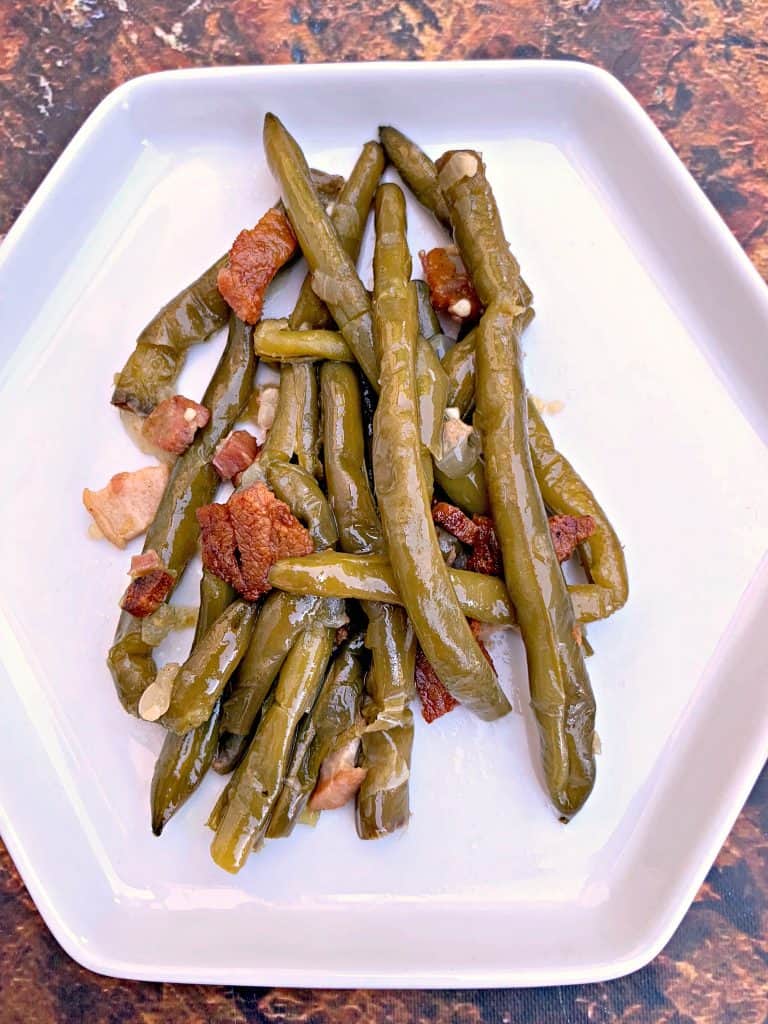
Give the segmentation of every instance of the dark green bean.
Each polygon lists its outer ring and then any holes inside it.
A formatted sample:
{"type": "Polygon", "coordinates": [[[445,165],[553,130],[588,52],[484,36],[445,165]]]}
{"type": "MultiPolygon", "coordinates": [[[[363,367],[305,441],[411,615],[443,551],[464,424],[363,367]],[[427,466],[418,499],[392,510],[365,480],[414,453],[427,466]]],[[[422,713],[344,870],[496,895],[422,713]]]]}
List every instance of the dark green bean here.
{"type": "Polygon", "coordinates": [[[296,518],[306,527],[313,541],[316,552],[334,546],[338,539],[338,533],[333,514],[326,498],[314,477],[295,464],[276,462],[267,466],[267,483],[276,496],[287,504],[296,518]]]}

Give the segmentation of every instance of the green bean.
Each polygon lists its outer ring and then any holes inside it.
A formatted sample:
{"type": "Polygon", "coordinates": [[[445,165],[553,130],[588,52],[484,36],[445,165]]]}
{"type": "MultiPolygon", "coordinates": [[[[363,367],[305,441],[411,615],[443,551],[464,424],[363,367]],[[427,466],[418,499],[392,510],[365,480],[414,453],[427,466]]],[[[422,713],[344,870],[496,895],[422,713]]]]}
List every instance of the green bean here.
{"type": "Polygon", "coordinates": [[[448,690],[469,709],[489,720],[507,713],[511,707],[498,684],[495,674],[476,642],[459,605],[439,549],[422,467],[415,374],[415,351],[417,332],[415,292],[410,285],[410,258],[407,247],[404,197],[396,185],[381,185],[376,196],[376,245],[374,255],[374,313],[380,362],[380,396],[374,420],[373,465],[379,509],[394,576],[422,648],[448,690]]]}
{"type": "MultiPolygon", "coordinates": [[[[406,707],[399,724],[385,731],[365,733],[362,742],[363,754],[361,763],[367,770],[357,798],[356,807],[356,825],[359,837],[364,840],[380,838],[389,834],[406,825],[410,816],[408,790],[414,730],[412,711],[406,707]]],[[[376,688],[376,672],[371,668],[366,686],[376,688]]]]}
{"type": "Polygon", "coordinates": [[[345,642],[336,654],[311,712],[305,717],[287,775],[270,820],[267,836],[273,838],[289,836],[301,816],[316,784],[322,763],[330,755],[358,736],[361,731],[360,709],[364,677],[361,655],[362,637],[358,635],[345,642]]]}
{"type": "MultiPolygon", "coordinates": [[[[176,574],[176,583],[196,551],[199,532],[195,514],[197,509],[212,500],[219,482],[218,476],[211,464],[217,446],[233,426],[251,391],[255,363],[253,354],[251,329],[232,314],[225,348],[202,401],[211,414],[209,422],[196,436],[190,448],[176,460],[155,517],[146,534],[143,551],[155,550],[166,567],[176,574]]],[[[156,671],[152,648],[141,639],[141,620],[122,612],[108,661],[120,701],[128,712],[136,715],[139,698],[155,677],[156,671]]]]}
{"type": "Polygon", "coordinates": [[[436,354],[428,342],[420,336],[417,341],[415,359],[416,388],[418,397],[419,419],[421,443],[436,459],[441,458],[443,449],[443,425],[448,389],[448,379],[436,354]]]}
{"type": "Polygon", "coordinates": [[[312,364],[302,363],[292,365],[298,409],[297,434],[294,450],[300,467],[317,479],[321,479],[323,474],[322,465],[319,458],[320,435],[319,428],[319,398],[316,368],[312,364]]]}
{"type": "MultiPolygon", "coordinates": [[[[151,820],[153,833],[158,837],[169,820],[199,786],[213,761],[218,742],[221,712],[220,701],[216,701],[208,721],[180,736],[167,731],[155,766],[151,786],[151,820]]],[[[193,651],[215,621],[232,601],[234,593],[230,585],[204,570],[200,585],[200,604],[196,628],[192,646],[193,651]]]]}
{"type": "Polygon", "coordinates": [[[396,128],[389,126],[379,127],[379,136],[388,158],[420,203],[430,210],[439,221],[450,230],[450,215],[439,185],[437,170],[433,161],[415,144],[396,128]]]}
{"type": "Polygon", "coordinates": [[[174,384],[185,361],[189,347],[203,341],[227,323],[231,310],[217,289],[218,270],[228,261],[226,253],[164,306],[146,326],[138,337],[135,348],[118,377],[111,401],[115,405],[145,415],[151,412],[158,403],[172,393],[174,384]]]}
{"type": "Polygon", "coordinates": [[[355,357],[338,331],[313,329],[303,330],[292,330],[287,327],[288,320],[263,320],[254,330],[254,346],[257,355],[267,359],[279,362],[290,362],[320,360],[326,359],[355,363],[355,357]]]}
{"type": "Polygon", "coordinates": [[[272,461],[290,462],[294,453],[298,433],[299,413],[299,401],[296,392],[296,379],[291,365],[283,365],[280,369],[280,379],[279,392],[275,417],[258,460],[253,465],[263,474],[264,467],[272,461]]]}
{"type": "Polygon", "coordinates": [[[322,602],[317,597],[289,594],[276,591],[268,595],[261,606],[248,649],[234,677],[231,691],[224,704],[222,727],[225,731],[239,735],[248,735],[276,677],[290,650],[302,630],[316,615],[322,602]]]}
{"type": "Polygon", "coordinates": [[[527,412],[529,437],[534,471],[545,504],[555,513],[579,516],[589,514],[595,521],[595,532],[582,547],[583,559],[591,584],[569,587],[574,601],[578,598],[580,608],[579,616],[584,622],[607,617],[622,607],[628,599],[629,589],[625,558],[619,538],[593,493],[567,460],[556,450],[550,434],[533,401],[529,399],[527,412]]]}
{"type": "Polygon", "coordinates": [[[314,621],[307,626],[297,640],[282,667],[272,703],[263,716],[246,755],[227,787],[229,793],[211,847],[212,858],[220,867],[234,874],[242,868],[251,850],[260,843],[266,831],[270,815],[281,788],[289,764],[295,733],[302,716],[311,706],[321,685],[332,650],[334,630],[314,621]]]}
{"type": "Polygon", "coordinates": [[[374,347],[370,299],[357,275],[354,263],[345,251],[333,226],[314,192],[303,153],[278,119],[267,113],[264,124],[264,145],[270,167],[280,185],[288,216],[311,271],[313,290],[327,305],[343,336],[373,386],[377,387],[377,368],[374,347]]]}
{"type": "Polygon", "coordinates": [[[421,280],[415,280],[413,284],[416,292],[417,306],[418,332],[420,336],[430,343],[432,338],[440,333],[441,329],[439,320],[432,305],[430,291],[427,283],[421,280]]]}
{"type": "Polygon", "coordinates": [[[230,775],[237,767],[246,753],[250,740],[250,736],[221,731],[219,735],[219,740],[214,759],[211,766],[216,773],[222,775],[230,775]]]}
{"type": "Polygon", "coordinates": [[[222,613],[198,643],[175,677],[169,706],[161,721],[165,728],[181,735],[205,722],[247,649],[256,615],[256,605],[238,599],[222,613]]]}
{"type": "Polygon", "coordinates": [[[521,310],[519,266],[508,250],[497,208],[478,154],[466,150],[444,156],[439,180],[451,213],[456,241],[485,311],[476,331],[476,413],[483,438],[490,504],[502,551],[506,584],[515,606],[527,654],[532,705],[538,721],[545,775],[550,796],[561,817],[568,819],[580,809],[593,788],[595,772],[593,745],[595,707],[573,608],[551,540],[546,510],[534,475],[528,439],[526,395],[515,319],[521,310]]]}
{"type": "MultiPolygon", "coordinates": [[[[476,333],[474,328],[443,357],[442,364],[449,381],[447,405],[458,408],[462,418],[466,417],[474,406],[475,378],[475,345],[476,333]]],[[[520,334],[534,319],[534,311],[530,306],[520,316],[517,326],[520,334]]]]}
{"type": "Polygon", "coordinates": [[[293,464],[276,462],[267,466],[267,483],[274,494],[288,505],[294,515],[307,529],[317,551],[334,546],[338,539],[338,533],[333,514],[326,498],[316,480],[299,466],[293,464]]]}
{"type": "Polygon", "coordinates": [[[365,470],[365,451],[361,415],[361,392],[357,374],[354,368],[345,364],[325,362],[320,373],[323,429],[323,443],[327,491],[332,511],[338,526],[340,544],[343,551],[362,553],[381,551],[383,547],[383,537],[375,505],[365,470]]]}
{"type": "MultiPolygon", "coordinates": [[[[403,604],[389,561],[385,555],[353,555],[329,551],[304,557],[285,559],[275,564],[269,572],[269,582],[273,587],[290,594],[311,594],[320,597],[352,598],[365,601],[403,604]]],[[[503,581],[495,577],[457,569],[448,569],[449,578],[464,616],[494,625],[513,625],[516,620],[503,581]]]]}
{"type": "MultiPolygon", "coordinates": [[[[376,142],[366,142],[356,162],[329,215],[343,248],[352,260],[356,260],[360,247],[367,217],[377,185],[384,168],[384,155],[381,147],[376,142]]],[[[311,274],[307,274],[300,291],[299,297],[292,313],[289,326],[298,331],[308,326],[316,328],[331,326],[332,320],[326,306],[312,291],[311,274]]]]}
{"type": "Polygon", "coordinates": [[[451,502],[459,507],[468,515],[489,515],[489,507],[483,462],[479,459],[472,468],[465,476],[457,478],[450,478],[435,467],[435,480],[451,502]]]}

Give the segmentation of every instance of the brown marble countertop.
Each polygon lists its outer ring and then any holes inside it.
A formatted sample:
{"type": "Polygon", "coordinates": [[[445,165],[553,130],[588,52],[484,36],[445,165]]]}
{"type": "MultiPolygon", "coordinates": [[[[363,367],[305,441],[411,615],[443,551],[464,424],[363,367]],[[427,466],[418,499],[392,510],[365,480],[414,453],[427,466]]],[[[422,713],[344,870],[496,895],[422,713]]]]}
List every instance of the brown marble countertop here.
{"type": "MultiPolygon", "coordinates": [[[[112,88],[139,74],[169,68],[224,64],[409,59],[549,58],[591,61],[613,72],[641,102],[700,183],[764,277],[768,277],[768,0],[327,0],[0,0],[0,236],[8,228],[85,117],[112,88]]],[[[101,978],[79,967],[63,953],[42,922],[0,842],[0,1024],[113,1024],[189,1024],[413,1022],[521,1024],[572,1022],[576,1024],[766,1024],[768,1020],[768,770],[757,785],[683,924],[661,955],[644,970],[611,983],[563,988],[485,992],[336,992],[241,989],[134,983],[101,978]]]]}

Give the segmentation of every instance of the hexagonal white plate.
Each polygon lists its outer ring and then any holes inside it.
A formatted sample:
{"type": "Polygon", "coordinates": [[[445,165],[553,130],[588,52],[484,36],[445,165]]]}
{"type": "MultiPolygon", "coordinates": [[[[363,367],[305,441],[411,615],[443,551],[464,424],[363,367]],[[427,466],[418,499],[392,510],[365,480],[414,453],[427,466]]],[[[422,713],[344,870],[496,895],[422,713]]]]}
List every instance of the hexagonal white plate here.
{"type": "MultiPolygon", "coordinates": [[[[252,68],[175,72],[138,79],[114,92],[87,121],[14,227],[0,250],[0,437],[4,495],[0,509],[0,645],[4,699],[0,727],[0,823],[7,843],[44,918],[67,951],[95,971],[140,978],[259,984],[401,986],[519,985],[596,980],[636,969],[656,954],[680,920],[760,769],[768,744],[766,570],[761,564],[768,539],[768,293],[742,251],[641,109],[610,76],[581,64],[523,63],[252,68]],[[406,834],[378,844],[360,844],[348,813],[338,811],[284,844],[271,843],[236,879],[220,873],[209,860],[203,822],[220,780],[211,778],[158,841],[149,832],[147,789],[160,732],[120,713],[104,663],[128,557],[88,537],[80,490],[145,461],[128,443],[108,402],[111,378],[152,312],[215,256],[276,197],[259,144],[262,114],[271,108],[285,118],[315,165],[343,172],[379,123],[396,123],[435,153],[465,143],[483,149],[509,237],[536,295],[537,319],[526,336],[528,378],[534,393],[566,403],[551,425],[557,441],[594,486],[625,540],[632,583],[631,602],[616,618],[590,628],[602,750],[595,795],[571,826],[557,824],[535,774],[535,740],[527,711],[487,727],[460,710],[430,728],[418,727],[413,763],[412,822],[406,834]]],[[[218,345],[197,350],[183,381],[186,393],[198,394],[218,345]]],[[[410,204],[413,247],[441,237],[424,212],[410,204]]],[[[512,644],[512,667],[520,684],[520,650],[512,644]]],[[[283,286],[272,306],[286,308],[291,296],[283,286]]]]}

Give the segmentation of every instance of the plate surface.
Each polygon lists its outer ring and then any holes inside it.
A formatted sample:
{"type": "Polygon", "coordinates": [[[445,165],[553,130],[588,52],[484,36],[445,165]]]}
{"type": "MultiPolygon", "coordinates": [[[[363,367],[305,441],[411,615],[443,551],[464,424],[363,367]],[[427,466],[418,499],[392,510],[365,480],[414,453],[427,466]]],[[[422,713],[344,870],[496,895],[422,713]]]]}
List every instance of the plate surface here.
{"type": "MultiPolygon", "coordinates": [[[[0,461],[5,492],[0,510],[0,678],[2,682],[0,820],[3,835],[44,918],[69,954],[95,971],[136,978],[264,985],[461,987],[585,982],[619,975],[647,963],[676,928],[745,799],[768,750],[768,572],[763,560],[768,543],[768,291],[728,231],[641,109],[609,75],[584,65],[518,62],[246,68],[165,73],[133,81],[108,97],[79,132],[0,248],[0,461]],[[527,709],[489,727],[459,710],[429,728],[419,722],[413,759],[412,822],[404,835],[376,844],[359,843],[348,811],[329,814],[285,844],[271,843],[234,879],[213,867],[203,823],[221,780],[210,779],[158,842],[149,832],[148,784],[161,732],[121,713],[104,664],[129,557],[89,538],[80,490],[147,462],[124,436],[109,401],[110,384],[143,324],[161,304],[229,245],[277,197],[259,144],[262,115],[271,108],[297,136],[313,165],[344,173],[380,123],[396,123],[433,153],[466,144],[483,150],[508,235],[534,293],[537,318],[525,336],[527,379],[534,394],[566,405],[549,423],[557,442],[594,488],[625,541],[633,592],[626,610],[589,631],[602,751],[593,799],[567,828],[556,823],[535,773],[535,739],[527,709]]],[[[181,390],[197,397],[219,345],[196,350],[181,390]]],[[[442,236],[412,203],[409,230],[413,251],[442,236]]],[[[520,643],[511,642],[512,686],[522,689],[520,643]]],[[[271,298],[273,313],[289,307],[288,283],[271,298]]],[[[194,600],[192,572],[180,597],[194,600]]],[[[361,271],[369,279],[369,237],[361,271]]]]}

